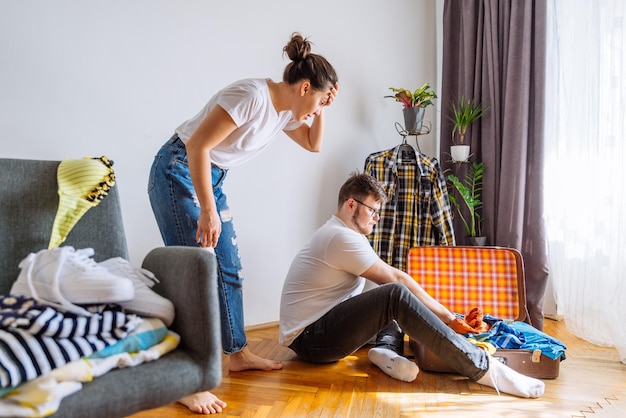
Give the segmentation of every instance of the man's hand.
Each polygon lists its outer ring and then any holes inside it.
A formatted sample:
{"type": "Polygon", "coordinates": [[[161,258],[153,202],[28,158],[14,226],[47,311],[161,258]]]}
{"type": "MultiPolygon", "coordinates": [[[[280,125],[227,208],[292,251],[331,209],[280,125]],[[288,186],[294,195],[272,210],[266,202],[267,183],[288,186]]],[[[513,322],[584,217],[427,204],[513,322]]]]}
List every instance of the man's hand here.
{"type": "Polygon", "coordinates": [[[480,333],[480,331],[472,327],[464,321],[457,317],[456,317],[447,325],[458,334],[477,333],[475,334],[480,333]]]}

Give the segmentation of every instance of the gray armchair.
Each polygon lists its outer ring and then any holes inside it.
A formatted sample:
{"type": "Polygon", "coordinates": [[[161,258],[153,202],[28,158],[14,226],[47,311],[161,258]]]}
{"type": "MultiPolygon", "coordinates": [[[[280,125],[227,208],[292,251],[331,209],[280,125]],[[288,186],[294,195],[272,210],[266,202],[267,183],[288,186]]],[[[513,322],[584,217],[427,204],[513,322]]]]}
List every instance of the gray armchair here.
{"type": "MultiPolygon", "coordinates": [[[[55,416],[70,417],[124,417],[139,411],[168,404],[186,395],[218,386],[221,381],[221,345],[216,265],[215,255],[199,248],[177,247],[161,247],[153,250],[145,257],[142,267],[152,271],[160,281],[153,289],[174,303],[176,311],[175,321],[170,328],[182,336],[178,348],[155,361],[134,367],[114,370],[85,384],[79,392],[64,399],[55,416]]],[[[19,273],[18,263],[29,254],[47,248],[58,205],[57,181],[56,173],[59,161],[0,159],[0,294],[7,294],[19,273]]],[[[76,248],[94,248],[96,261],[118,256],[128,258],[117,187],[113,187],[108,196],[97,206],[89,210],[74,227],[63,245],[70,245],[76,248]]]]}

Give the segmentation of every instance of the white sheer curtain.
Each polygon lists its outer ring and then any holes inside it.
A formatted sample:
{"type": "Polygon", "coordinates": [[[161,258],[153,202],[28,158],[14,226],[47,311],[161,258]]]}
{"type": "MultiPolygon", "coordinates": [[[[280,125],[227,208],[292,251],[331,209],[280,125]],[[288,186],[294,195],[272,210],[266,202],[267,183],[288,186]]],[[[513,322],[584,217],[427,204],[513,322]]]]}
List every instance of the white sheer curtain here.
{"type": "Polygon", "coordinates": [[[580,337],[599,345],[611,345],[617,347],[622,362],[626,363],[626,191],[626,27],[624,0],[548,0],[548,40],[546,140],[546,220],[549,243],[550,272],[559,314],[564,316],[568,330],[580,337]]]}

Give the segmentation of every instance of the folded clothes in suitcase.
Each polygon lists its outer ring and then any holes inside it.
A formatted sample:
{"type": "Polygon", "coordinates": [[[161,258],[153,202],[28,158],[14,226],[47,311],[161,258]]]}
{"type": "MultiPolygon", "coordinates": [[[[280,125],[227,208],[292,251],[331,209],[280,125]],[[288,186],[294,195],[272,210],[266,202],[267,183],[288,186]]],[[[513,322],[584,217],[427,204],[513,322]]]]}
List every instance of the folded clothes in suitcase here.
{"type": "MultiPolygon", "coordinates": [[[[560,361],[565,358],[565,347],[561,342],[550,337],[523,322],[528,318],[525,297],[524,269],[521,254],[515,249],[498,247],[433,246],[413,247],[408,252],[407,272],[433,297],[456,314],[466,315],[472,308],[479,308],[490,318],[500,319],[503,324],[502,328],[514,333],[520,333],[536,344],[525,344],[533,349],[524,348],[506,349],[499,345],[493,356],[520,373],[537,378],[556,378],[559,373],[560,361]]],[[[455,372],[435,354],[410,338],[409,345],[420,368],[427,371],[444,372],[455,372]]],[[[475,336],[478,339],[485,334],[480,334],[475,336]]],[[[519,344],[515,347],[524,347],[524,344],[519,344]]]]}

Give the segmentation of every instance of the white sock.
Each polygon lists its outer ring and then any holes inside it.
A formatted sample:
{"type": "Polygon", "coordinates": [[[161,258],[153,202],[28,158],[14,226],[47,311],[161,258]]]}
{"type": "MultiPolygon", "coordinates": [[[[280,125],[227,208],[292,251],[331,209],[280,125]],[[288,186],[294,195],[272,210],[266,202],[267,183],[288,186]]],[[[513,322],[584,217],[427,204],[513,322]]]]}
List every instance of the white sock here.
{"type": "Polygon", "coordinates": [[[388,375],[396,379],[407,382],[411,382],[416,379],[419,372],[419,369],[417,365],[406,358],[389,349],[378,347],[376,347],[369,350],[368,355],[369,360],[377,366],[388,375]]]}
{"type": "Polygon", "coordinates": [[[500,391],[520,397],[529,398],[536,398],[542,396],[545,390],[545,384],[540,380],[521,374],[502,363],[489,355],[489,368],[487,372],[477,383],[494,388],[499,393],[500,391]]]}

